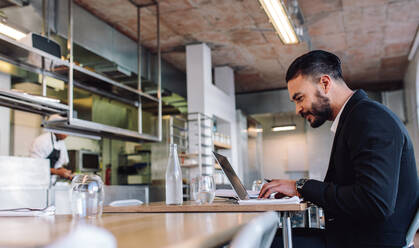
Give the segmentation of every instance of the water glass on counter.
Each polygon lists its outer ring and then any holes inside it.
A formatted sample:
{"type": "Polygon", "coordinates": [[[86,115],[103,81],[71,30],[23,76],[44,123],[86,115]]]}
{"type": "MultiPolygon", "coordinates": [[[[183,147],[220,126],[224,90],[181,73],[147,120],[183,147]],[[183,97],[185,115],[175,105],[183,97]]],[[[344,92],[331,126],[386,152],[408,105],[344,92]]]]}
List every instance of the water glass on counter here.
{"type": "Polygon", "coordinates": [[[202,175],[197,177],[192,180],[191,191],[192,189],[193,198],[197,203],[202,204],[208,204],[212,203],[215,197],[215,184],[214,179],[212,175],[204,174],[202,175]]]}
{"type": "Polygon", "coordinates": [[[73,217],[100,217],[103,211],[104,191],[103,183],[100,177],[96,175],[78,175],[72,179],[70,195],[71,205],[73,217]]]}
{"type": "Polygon", "coordinates": [[[252,191],[260,191],[262,188],[263,184],[262,180],[254,180],[252,186],[252,191]]]}

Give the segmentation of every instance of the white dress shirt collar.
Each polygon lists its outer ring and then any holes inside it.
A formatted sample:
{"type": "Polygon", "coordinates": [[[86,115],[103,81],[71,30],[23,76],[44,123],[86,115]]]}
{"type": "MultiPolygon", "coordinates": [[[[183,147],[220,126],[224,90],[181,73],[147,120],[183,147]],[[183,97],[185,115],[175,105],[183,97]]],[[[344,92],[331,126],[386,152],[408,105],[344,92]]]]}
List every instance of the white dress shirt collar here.
{"type": "Polygon", "coordinates": [[[347,103],[352,96],[353,94],[346,100],[346,101],[341,108],[338,114],[333,122],[331,127],[331,131],[335,134],[339,123],[340,117],[347,103]]]}

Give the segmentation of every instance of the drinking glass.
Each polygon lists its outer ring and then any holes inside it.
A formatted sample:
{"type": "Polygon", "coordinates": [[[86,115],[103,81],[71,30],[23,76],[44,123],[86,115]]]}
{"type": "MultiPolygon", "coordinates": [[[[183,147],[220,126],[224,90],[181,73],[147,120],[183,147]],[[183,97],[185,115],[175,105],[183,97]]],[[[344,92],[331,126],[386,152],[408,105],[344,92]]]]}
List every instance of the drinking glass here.
{"type": "Polygon", "coordinates": [[[72,211],[73,217],[100,217],[102,214],[103,208],[104,192],[103,183],[100,177],[96,175],[78,175],[73,178],[71,185],[70,197],[71,201],[72,211]]]}
{"type": "Polygon", "coordinates": [[[263,185],[262,180],[254,180],[252,186],[252,191],[260,191],[263,185]]]}
{"type": "Polygon", "coordinates": [[[196,201],[200,204],[209,204],[213,202],[215,195],[215,184],[214,179],[212,175],[208,175],[204,174],[199,177],[198,183],[198,187],[196,197],[196,201]]]}
{"type": "Polygon", "coordinates": [[[199,188],[199,182],[200,176],[196,176],[191,179],[190,186],[190,194],[191,200],[196,201],[197,203],[197,199],[199,188]]]}

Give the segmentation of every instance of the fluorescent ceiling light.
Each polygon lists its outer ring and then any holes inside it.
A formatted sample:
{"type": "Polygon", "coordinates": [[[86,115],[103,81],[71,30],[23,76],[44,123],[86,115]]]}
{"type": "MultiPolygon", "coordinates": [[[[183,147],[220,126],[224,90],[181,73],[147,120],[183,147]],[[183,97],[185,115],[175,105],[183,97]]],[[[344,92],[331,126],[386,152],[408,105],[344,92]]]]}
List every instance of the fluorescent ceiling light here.
{"type": "Polygon", "coordinates": [[[248,127],[248,132],[254,132],[259,133],[263,132],[263,129],[261,128],[256,128],[250,127],[249,129],[248,127]]]}
{"type": "Polygon", "coordinates": [[[279,35],[281,39],[284,44],[296,44],[299,42],[294,29],[290,21],[283,5],[279,0],[259,0],[261,4],[268,16],[276,31],[279,35]]]}
{"type": "Polygon", "coordinates": [[[272,131],[276,132],[281,131],[289,131],[294,130],[296,129],[296,125],[288,125],[284,126],[274,126],[272,127],[272,131]]]}
{"type": "Polygon", "coordinates": [[[2,23],[0,23],[0,33],[1,33],[14,39],[19,40],[25,37],[26,35],[26,34],[15,29],[9,26],[2,23]]]}

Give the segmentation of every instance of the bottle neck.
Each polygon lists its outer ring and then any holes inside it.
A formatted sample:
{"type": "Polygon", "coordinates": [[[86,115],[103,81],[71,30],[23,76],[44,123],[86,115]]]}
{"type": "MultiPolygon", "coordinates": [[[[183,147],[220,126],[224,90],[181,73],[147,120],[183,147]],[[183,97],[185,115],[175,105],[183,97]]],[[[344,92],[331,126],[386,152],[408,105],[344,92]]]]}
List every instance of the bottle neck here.
{"type": "Polygon", "coordinates": [[[176,153],[177,153],[177,145],[175,144],[170,144],[170,153],[173,153],[171,154],[176,153]]]}

